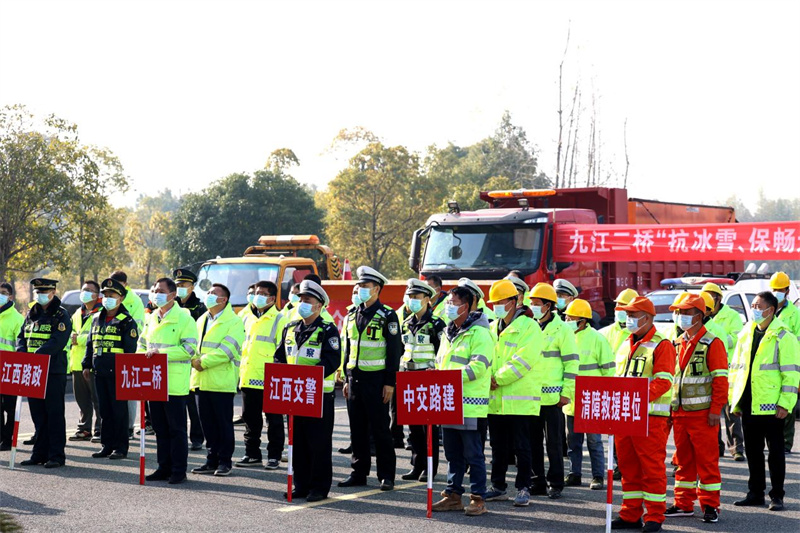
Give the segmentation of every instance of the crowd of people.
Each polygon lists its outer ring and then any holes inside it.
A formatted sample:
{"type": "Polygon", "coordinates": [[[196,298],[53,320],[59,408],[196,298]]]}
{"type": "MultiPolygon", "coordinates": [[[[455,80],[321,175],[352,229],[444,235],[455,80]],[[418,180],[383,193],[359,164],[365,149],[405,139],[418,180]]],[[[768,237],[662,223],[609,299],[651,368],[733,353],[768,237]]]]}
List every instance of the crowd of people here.
{"type": "MultiPolygon", "coordinates": [[[[748,461],[748,492],[735,506],[765,506],[766,482],[764,446],[769,447],[770,511],[784,508],[785,449],[790,450],[800,375],[800,312],[787,298],[791,281],[782,271],[772,276],[769,291],[759,293],[751,303],[753,319],[744,325],[737,312],[722,304],[722,288],[710,282],[697,293],[680,293],[671,307],[675,323],[666,334],[655,328],[653,302],[630,288],[618,294],[613,322],[598,331],[591,305],[568,280],[528,286],[517,271],[493,283],[487,295],[474,281],[463,277],[446,293],[439,277],[408,280],[403,304],[397,311],[379,300],[387,278],[371,267],[360,267],[341,331],[327,310],[330,300],[320,279],[312,274],[292,288],[288,303],[281,309],[276,284],[262,280],[249,287],[246,308],[234,313],[228,287],[214,283],[201,303],[194,292],[197,275],[182,268],[153,283],[146,308],[119,270],[101,282],[86,281],[80,291],[81,307],[70,318],[57,297],[57,280],[31,279],[34,301],[24,317],[14,306],[14,286],[0,283],[0,348],[7,350],[51,355],[45,399],[28,399],[35,430],[31,455],[22,465],[64,466],[66,437],[65,396],[68,373],[80,414],[72,440],[100,443],[95,459],[119,460],[127,457],[136,404],[116,399],[113,364],[122,353],[167,354],[169,400],[148,403],[146,431],[155,432],[158,466],[146,479],[176,484],[186,481],[188,449],[207,449],[205,462],[191,474],[226,476],[235,468],[279,468],[285,446],[284,419],[279,415],[266,414],[266,464],[262,455],[264,363],[318,365],[324,368],[323,417],[294,419],[294,498],[318,501],[327,498],[332,484],[332,442],[336,381],[341,381],[349,418],[350,436],[351,473],[338,483],[339,488],[367,485],[373,456],[381,491],[394,489],[397,465],[396,447],[406,446],[404,428],[397,423],[396,373],[460,369],[463,380],[463,423],[433,428],[433,477],[438,473],[440,439],[446,462],[446,485],[433,511],[459,511],[473,517],[487,512],[487,502],[511,501],[514,506],[529,506],[532,495],[559,499],[565,487],[583,485],[583,444],[589,449],[591,490],[603,489],[606,459],[601,435],[575,432],[575,381],[578,376],[632,376],[649,378],[649,431],[647,437],[618,437],[616,449],[623,504],[611,528],[659,531],[666,517],[692,516],[698,501],[704,522],[718,522],[720,503],[721,418],[725,419],[727,443],[735,461],[748,461]],[[673,502],[668,506],[666,451],[670,432],[675,434],[673,502]],[[234,463],[235,421],[244,424],[244,456],[234,463]],[[234,421],[234,399],[242,393],[242,414],[234,421]],[[507,478],[510,466],[515,465],[513,491],[507,478]],[[487,473],[487,450],[491,455],[491,471],[487,473]]],[[[412,464],[401,479],[427,481],[427,427],[411,425],[408,436],[412,464]]],[[[3,396],[0,450],[10,449],[16,397],[3,396]]]]}

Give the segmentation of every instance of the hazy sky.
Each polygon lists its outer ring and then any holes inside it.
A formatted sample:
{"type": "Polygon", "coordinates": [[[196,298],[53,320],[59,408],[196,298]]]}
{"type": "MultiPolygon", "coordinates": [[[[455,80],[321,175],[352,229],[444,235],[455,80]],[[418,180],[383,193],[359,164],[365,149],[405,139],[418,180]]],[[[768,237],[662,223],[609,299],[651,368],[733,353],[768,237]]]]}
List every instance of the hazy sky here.
{"type": "Polygon", "coordinates": [[[565,104],[578,78],[587,104],[594,86],[603,143],[601,158],[622,174],[622,124],[627,117],[631,195],[665,200],[715,203],[734,193],[752,202],[761,186],[769,197],[800,194],[800,1],[759,1],[513,2],[491,1],[258,1],[0,1],[0,104],[25,103],[36,113],[53,113],[78,123],[84,142],[108,146],[119,156],[133,184],[131,193],[114,201],[130,205],[139,193],[153,193],[166,186],[178,192],[196,191],[228,173],[260,169],[273,149],[291,147],[302,161],[294,176],[322,188],[346,162],[324,152],[339,129],[362,125],[388,142],[420,150],[433,143],[468,145],[493,133],[505,108],[539,148],[541,169],[554,176],[558,69],[569,25],[572,34],[565,70],[565,104]]]}

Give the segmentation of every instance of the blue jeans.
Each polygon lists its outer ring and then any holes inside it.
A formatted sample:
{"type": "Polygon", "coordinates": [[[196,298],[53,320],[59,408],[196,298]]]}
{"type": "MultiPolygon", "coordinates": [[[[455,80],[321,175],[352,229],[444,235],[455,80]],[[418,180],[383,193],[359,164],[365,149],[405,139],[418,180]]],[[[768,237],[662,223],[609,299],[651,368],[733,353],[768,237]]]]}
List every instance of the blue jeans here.
{"type": "Polygon", "coordinates": [[[479,430],[460,430],[449,428],[442,428],[445,457],[448,461],[447,482],[445,493],[461,495],[465,492],[463,482],[467,463],[470,467],[469,477],[470,483],[470,494],[484,498],[486,493],[486,466],[480,427],[486,424],[486,418],[478,420],[479,430]]]}
{"type": "MultiPolygon", "coordinates": [[[[568,454],[571,464],[570,473],[581,477],[583,451],[584,433],[575,433],[574,428],[574,416],[567,416],[568,444],[568,454]]],[[[597,477],[604,478],[605,463],[602,436],[599,434],[586,434],[587,446],[589,453],[591,463],[592,477],[597,477]]]]}

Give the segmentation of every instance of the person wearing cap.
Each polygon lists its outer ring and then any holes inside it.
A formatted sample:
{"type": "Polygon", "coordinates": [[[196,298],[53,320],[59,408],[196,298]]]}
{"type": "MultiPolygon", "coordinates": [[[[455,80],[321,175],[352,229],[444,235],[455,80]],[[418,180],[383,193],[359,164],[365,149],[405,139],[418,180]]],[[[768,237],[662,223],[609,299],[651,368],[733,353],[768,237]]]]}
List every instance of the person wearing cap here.
{"type": "Polygon", "coordinates": [[[123,302],[128,291],[121,282],[113,278],[107,278],[101,283],[102,301],[103,308],[93,318],[90,332],[86,342],[86,349],[82,364],[84,379],[91,379],[90,373],[94,374],[102,423],[101,428],[101,450],[92,454],[93,458],[121,459],[127,457],[128,449],[129,410],[127,401],[121,401],[116,399],[115,363],[117,355],[136,353],[139,337],[139,331],[136,323],[129,313],[123,302]]]}
{"type": "MultiPolygon", "coordinates": [[[[287,309],[282,310],[283,314],[288,317],[288,322],[293,322],[301,320],[303,319],[299,314],[296,307],[290,308],[287,304],[287,308],[291,309],[291,312],[287,312],[287,309]]],[[[312,273],[305,276],[303,280],[312,281],[322,287],[322,279],[316,274],[312,273]]],[[[336,323],[333,317],[326,308],[323,308],[320,314],[324,321],[332,323],[336,323]]],[[[299,284],[296,284],[297,289],[299,292],[299,284]]],[[[298,297],[298,303],[299,301],[299,295],[298,297]]]]}
{"type": "MultiPolygon", "coordinates": [[[[673,318],[674,327],[669,332],[668,338],[678,347],[679,341],[684,332],[681,326],[682,319],[677,306],[683,303],[687,298],[700,297],[704,305],[709,304],[713,305],[710,295],[696,295],[686,291],[677,294],[670,309],[674,307],[673,318]]],[[[725,330],[711,320],[705,313],[705,308],[701,317],[701,321],[708,332],[720,339],[725,347],[725,340],[727,337],[725,330]]]]}
{"type": "Polygon", "coordinates": [[[187,412],[186,403],[189,397],[189,386],[191,370],[191,358],[197,351],[197,326],[188,309],[176,305],[177,284],[170,278],[161,278],[154,283],[150,301],[157,309],[146,316],[144,329],[139,338],[138,352],[151,356],[163,352],[167,357],[168,402],[150,402],[151,419],[156,438],[158,468],[145,478],[150,481],[164,480],[171,484],[181,484],[186,478],[188,453],[187,436],[187,412]]]}
{"type": "Polygon", "coordinates": [[[300,285],[298,292],[300,298],[297,309],[301,319],[290,323],[283,329],[280,342],[274,354],[275,362],[301,365],[322,366],[324,370],[322,418],[294,416],[293,465],[294,469],[292,499],[305,497],[309,503],[327,499],[332,482],[332,439],[334,420],[335,375],[341,359],[341,346],[339,333],[334,323],[323,319],[320,314],[330,302],[327,294],[319,283],[305,279],[300,285]]]}
{"type": "Polygon", "coordinates": [[[87,339],[91,331],[93,317],[102,309],[99,284],[93,280],[88,280],[83,284],[79,297],[82,303],[72,316],[72,330],[70,346],[69,360],[74,396],[79,408],[79,419],[76,433],[69,437],[69,441],[87,441],[96,436],[98,442],[100,436],[101,420],[94,378],[91,374],[88,380],[84,379],[82,370],[82,362],[85,355],[87,339]],[[94,414],[94,432],[92,428],[92,420],[94,414]]]}
{"type": "Polygon", "coordinates": [[[190,472],[196,474],[212,474],[216,476],[227,476],[231,473],[235,439],[233,423],[233,405],[239,379],[239,368],[241,357],[241,347],[244,343],[245,333],[243,323],[230,306],[230,291],[224,284],[215,283],[207,293],[204,302],[208,310],[197,322],[198,345],[199,349],[192,359],[192,370],[189,388],[196,390],[198,397],[198,410],[207,443],[207,457],[205,463],[190,472]]]}
{"type": "Polygon", "coordinates": [[[252,305],[255,297],[255,284],[250,284],[247,289],[246,299],[247,303],[237,314],[242,320],[244,324],[245,328],[247,328],[247,322],[254,316],[253,311],[252,305]]]}
{"type": "Polygon", "coordinates": [[[776,316],[779,304],[773,292],[765,291],[757,294],[751,304],[753,319],[746,324],[739,337],[733,360],[730,366],[729,402],[735,415],[742,417],[745,449],[749,472],[748,492],[745,498],[735,502],[735,506],[763,506],[766,487],[764,457],[763,450],[766,441],[769,451],[769,467],[772,489],[769,494],[771,501],[769,509],[774,511],[783,510],[785,470],[785,454],[780,452],[784,444],[784,420],[797,403],[800,378],[800,350],[797,339],[784,322],[776,316]]]}
{"type": "Polygon", "coordinates": [[[57,280],[37,278],[31,280],[35,302],[30,308],[16,339],[16,351],[51,355],[50,359],[46,390],[44,399],[28,398],[28,402],[37,437],[29,460],[22,461],[22,465],[43,465],[47,468],[55,468],[64,465],[66,436],[65,403],[66,375],[68,367],[67,346],[72,330],[70,318],[56,294],[57,280]]]}
{"type": "Polygon", "coordinates": [[[556,306],[557,312],[562,320],[566,318],[565,312],[567,307],[574,299],[578,297],[578,291],[572,283],[565,279],[560,279],[553,280],[553,287],[556,291],[557,297],[556,306]]]}
{"type": "MultiPolygon", "coordinates": [[[[253,318],[245,322],[245,340],[242,352],[240,380],[239,386],[241,390],[243,406],[242,414],[245,424],[244,440],[245,446],[245,456],[234,465],[240,467],[262,466],[261,437],[263,425],[264,364],[274,362],[274,354],[280,342],[287,320],[283,313],[279,312],[276,304],[278,288],[273,282],[263,280],[256,283],[253,302],[250,304],[253,318]]],[[[267,461],[266,468],[272,470],[279,468],[285,441],[283,416],[279,414],[267,413],[267,461]]]]}
{"type": "Polygon", "coordinates": [[[717,523],[720,503],[721,478],[719,468],[719,456],[716,449],[721,412],[726,402],[728,386],[728,368],[727,355],[723,341],[703,325],[707,305],[700,295],[689,294],[681,302],[670,306],[670,310],[678,313],[678,326],[682,332],[676,344],[678,354],[676,373],[672,389],[671,407],[674,432],[676,470],[675,475],[674,502],[665,512],[665,517],[693,516],[695,502],[698,498],[703,514],[703,522],[717,523]]]}
{"type": "MultiPolygon", "coordinates": [[[[435,365],[435,358],[445,326],[444,320],[434,317],[430,303],[432,298],[437,293],[424,281],[412,278],[407,280],[404,302],[409,309],[410,314],[401,325],[404,350],[400,365],[400,371],[421,371],[433,369],[435,365]]],[[[412,470],[400,477],[405,480],[417,480],[427,482],[427,426],[423,425],[409,426],[412,470]]],[[[439,426],[432,426],[432,472],[435,477],[438,468],[439,450],[439,426]]]]}
{"type": "MultiPolygon", "coordinates": [[[[345,322],[347,319],[347,314],[356,309],[360,305],[359,292],[359,286],[354,284],[351,296],[351,304],[346,307],[345,322]]],[[[344,366],[344,352],[342,349],[341,354],[341,361],[336,373],[336,378],[337,382],[341,382],[346,381],[346,374],[344,366]]],[[[338,453],[347,455],[352,454],[352,441],[347,446],[337,449],[338,453]]],[[[374,455],[374,442],[371,445],[371,455],[374,455]]],[[[346,407],[348,411],[348,420],[349,418],[349,403],[346,407]]]]}
{"type": "Polygon", "coordinates": [[[611,529],[641,529],[645,532],[660,531],[666,508],[666,476],[665,465],[667,438],[667,425],[670,412],[672,382],[675,371],[676,351],[671,341],[658,332],[653,323],[656,313],[654,304],[648,298],[639,296],[620,309],[627,312],[626,327],[632,332],[627,342],[623,343],[616,354],[616,377],[644,377],[649,379],[648,437],[619,436],[615,441],[622,478],[623,501],[618,518],[612,521],[611,529]]]}
{"type": "Polygon", "coordinates": [[[612,349],[612,353],[616,354],[622,344],[627,340],[630,335],[630,330],[626,328],[627,313],[621,307],[630,303],[634,298],[640,295],[633,289],[628,288],[621,291],[614,301],[616,304],[615,309],[614,322],[603,328],[600,331],[608,341],[612,349]]]}
{"type": "MultiPolygon", "coordinates": [[[[513,271],[509,275],[504,278],[505,279],[512,282],[518,292],[517,307],[529,311],[530,297],[529,293],[531,288],[519,277],[511,274],[518,271],[513,271]]],[[[532,313],[528,313],[529,318],[532,317],[532,313]]]]}
{"type": "MultiPolygon", "coordinates": [[[[616,368],[615,359],[608,342],[602,334],[591,327],[592,309],[588,301],[581,299],[574,299],[565,310],[565,325],[574,332],[579,358],[578,376],[613,376],[616,368]]],[[[582,482],[582,465],[584,434],[575,432],[574,427],[574,403],[570,402],[562,408],[567,417],[567,431],[568,453],[570,461],[570,472],[565,479],[565,486],[580,486],[582,482]]],[[[585,434],[590,458],[592,477],[589,489],[600,490],[604,485],[603,477],[605,469],[605,460],[601,434],[585,434]]]]}
{"type": "Polygon", "coordinates": [[[390,307],[381,303],[379,299],[380,292],[388,280],[376,270],[362,265],[357,270],[360,304],[347,314],[343,327],[345,336],[344,361],[347,377],[343,390],[348,406],[353,454],[351,463],[352,473],[337,485],[341,487],[362,486],[366,484],[371,465],[370,446],[370,434],[375,442],[376,468],[381,490],[392,490],[394,486],[396,459],[390,428],[389,404],[394,392],[396,374],[402,352],[399,323],[395,311],[390,307]]]}
{"type": "MultiPolygon", "coordinates": [[[[465,277],[463,277],[458,280],[457,285],[464,287],[471,291],[476,297],[469,312],[480,312],[486,315],[490,322],[496,319],[494,314],[486,305],[484,298],[484,293],[480,287],[470,279],[465,277]]],[[[447,324],[447,318],[445,315],[445,320],[447,324]]]]}
{"type": "Polygon", "coordinates": [[[477,295],[475,290],[460,282],[449,294],[445,312],[450,321],[443,336],[436,358],[436,370],[461,370],[462,376],[463,425],[442,426],[445,455],[448,462],[447,486],[441,494],[443,499],[433,504],[433,511],[462,511],[469,516],[485,515],[486,475],[484,444],[486,431],[491,381],[491,369],[495,345],[487,316],[479,311],[475,311],[477,295]],[[465,510],[462,499],[465,490],[463,480],[467,465],[469,469],[470,491],[470,504],[465,510]]]}
{"type": "Polygon", "coordinates": [[[299,291],[300,287],[300,283],[295,283],[291,286],[289,294],[287,298],[287,303],[283,306],[282,311],[290,316],[297,307],[300,301],[299,291]]]}
{"type": "Polygon", "coordinates": [[[512,281],[505,279],[495,282],[489,289],[489,303],[498,319],[491,324],[492,335],[497,339],[492,360],[488,420],[490,444],[492,451],[491,489],[486,494],[486,501],[508,501],[506,476],[512,453],[516,458],[517,475],[515,481],[516,494],[513,506],[529,506],[531,479],[531,457],[530,428],[533,416],[540,414],[541,387],[536,381],[534,369],[541,365],[541,351],[544,344],[544,335],[536,322],[525,314],[525,308],[518,305],[519,292],[512,281]]]}
{"type": "Polygon", "coordinates": [[[430,304],[434,317],[445,320],[444,314],[445,304],[448,294],[447,292],[442,289],[443,285],[443,282],[440,276],[436,275],[431,275],[426,278],[426,281],[430,287],[434,290],[435,295],[431,298],[431,302],[430,304]]]}
{"type": "MultiPolygon", "coordinates": [[[[0,350],[7,351],[15,351],[16,341],[25,319],[14,307],[14,288],[12,284],[3,281],[0,285],[0,350]]],[[[17,397],[10,395],[0,395],[0,451],[10,450],[12,441],[17,397]]]]}
{"type": "Polygon", "coordinates": [[[533,477],[531,493],[535,495],[546,495],[552,499],[560,498],[564,484],[564,459],[565,417],[561,408],[574,400],[574,387],[579,365],[579,358],[574,334],[564,323],[556,312],[557,293],[551,285],[539,282],[531,291],[531,309],[544,334],[545,343],[542,349],[542,362],[539,378],[542,388],[542,397],[540,413],[534,417],[531,426],[531,434],[533,477]],[[545,477],[544,461],[545,441],[549,467],[545,477]]]}
{"type": "MultiPolygon", "coordinates": [[[[772,291],[778,301],[778,307],[776,315],[796,337],[800,342],[800,312],[794,304],[789,301],[789,290],[791,283],[788,275],[784,272],[776,272],[771,276],[769,284],[772,291]]],[[[784,422],[784,446],[786,453],[791,453],[793,445],[795,429],[795,411],[791,409],[784,422]]]]}

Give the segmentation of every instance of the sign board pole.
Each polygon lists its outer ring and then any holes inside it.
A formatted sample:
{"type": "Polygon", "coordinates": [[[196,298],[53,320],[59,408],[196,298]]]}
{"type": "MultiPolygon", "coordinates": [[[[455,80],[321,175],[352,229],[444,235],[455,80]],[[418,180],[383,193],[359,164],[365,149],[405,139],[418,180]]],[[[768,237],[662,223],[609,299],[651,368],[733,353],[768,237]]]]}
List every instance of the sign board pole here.
{"type": "Polygon", "coordinates": [[[140,474],[140,485],[145,485],[145,401],[141,399],[140,404],[140,474]]]}
{"type": "Polygon", "coordinates": [[[432,518],[432,503],[433,481],[433,474],[432,441],[432,432],[433,424],[427,424],[427,518],[432,518]]]}
{"type": "Polygon", "coordinates": [[[608,470],[607,493],[606,516],[606,533],[610,533],[611,529],[611,525],[613,501],[613,473],[615,465],[614,464],[614,434],[609,434],[608,439],[608,470]]]}
{"type": "Polygon", "coordinates": [[[12,444],[9,467],[12,471],[15,466],[15,459],[17,448],[18,436],[21,414],[21,408],[24,397],[17,397],[17,400],[15,410],[14,426],[12,440],[12,444]]]}
{"type": "Polygon", "coordinates": [[[287,498],[288,502],[292,503],[293,470],[293,415],[289,414],[287,423],[288,427],[288,454],[287,477],[288,488],[287,493],[287,498]]]}

